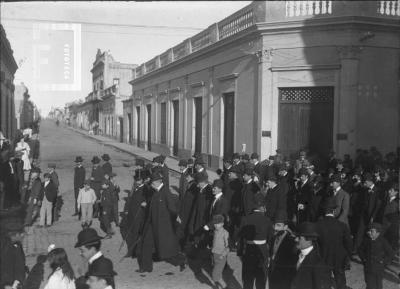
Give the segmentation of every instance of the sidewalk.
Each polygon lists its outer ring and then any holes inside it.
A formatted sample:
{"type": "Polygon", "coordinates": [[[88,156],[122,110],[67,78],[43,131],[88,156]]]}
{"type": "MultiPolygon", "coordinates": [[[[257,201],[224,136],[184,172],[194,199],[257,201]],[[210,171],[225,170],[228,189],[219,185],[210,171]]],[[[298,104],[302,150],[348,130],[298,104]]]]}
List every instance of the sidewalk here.
{"type": "MultiPolygon", "coordinates": [[[[149,151],[143,149],[136,146],[125,143],[122,143],[110,138],[98,135],[91,135],[86,131],[68,126],[64,126],[64,127],[76,132],[88,138],[90,138],[102,144],[119,150],[129,154],[135,157],[139,157],[152,163],[153,158],[160,154],[149,151]]],[[[180,169],[178,165],[178,160],[167,156],[165,162],[171,171],[175,172],[180,174],[180,169]]],[[[207,169],[207,171],[209,178],[210,183],[219,177],[216,173],[217,172],[207,169]]]]}

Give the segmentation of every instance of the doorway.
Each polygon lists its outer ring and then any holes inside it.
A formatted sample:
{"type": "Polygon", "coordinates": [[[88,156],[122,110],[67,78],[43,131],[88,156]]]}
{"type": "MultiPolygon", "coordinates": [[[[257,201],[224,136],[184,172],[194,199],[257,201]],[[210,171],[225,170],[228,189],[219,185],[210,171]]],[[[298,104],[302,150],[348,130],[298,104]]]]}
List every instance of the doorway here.
{"type": "Polygon", "coordinates": [[[179,133],[179,100],[175,100],[171,103],[173,103],[173,155],[176,156],[178,155],[178,151],[179,133]]]}
{"type": "Polygon", "coordinates": [[[234,105],[234,92],[230,92],[223,95],[224,107],[224,156],[232,156],[234,152],[234,131],[235,125],[234,118],[235,114],[234,105]]]}
{"type": "Polygon", "coordinates": [[[202,97],[196,97],[195,99],[194,97],[195,113],[195,153],[201,153],[202,147],[202,97]]]}
{"type": "Polygon", "coordinates": [[[146,106],[147,108],[147,123],[148,121],[147,130],[147,146],[149,151],[151,151],[151,104],[150,104],[146,106]]]}

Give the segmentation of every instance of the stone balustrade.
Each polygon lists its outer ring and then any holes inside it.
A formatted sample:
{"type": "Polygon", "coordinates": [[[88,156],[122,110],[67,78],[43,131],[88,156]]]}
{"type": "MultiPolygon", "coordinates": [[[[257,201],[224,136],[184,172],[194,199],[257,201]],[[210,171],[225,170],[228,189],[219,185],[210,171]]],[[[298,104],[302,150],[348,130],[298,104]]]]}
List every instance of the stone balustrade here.
{"type": "Polygon", "coordinates": [[[315,1],[255,1],[240,10],[217,23],[215,23],[192,37],[187,39],[179,44],[151,60],[141,65],[135,69],[135,79],[139,78],[150,72],[154,71],[195,52],[197,52],[214,43],[230,37],[259,23],[297,21],[304,19],[309,19],[329,17],[352,16],[356,16],[388,18],[399,18],[400,14],[400,0],[390,1],[335,1],[317,0],[315,1]]]}

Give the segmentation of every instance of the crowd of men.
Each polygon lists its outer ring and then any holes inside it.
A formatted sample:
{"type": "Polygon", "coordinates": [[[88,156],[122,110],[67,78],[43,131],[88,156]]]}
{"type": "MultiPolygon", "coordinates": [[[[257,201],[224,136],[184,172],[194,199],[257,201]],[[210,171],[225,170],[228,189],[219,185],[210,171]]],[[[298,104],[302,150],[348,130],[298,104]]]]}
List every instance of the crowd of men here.
{"type": "MultiPolygon", "coordinates": [[[[169,169],[165,162],[166,156],[160,155],[147,164],[140,158],[136,159],[133,185],[126,199],[123,212],[117,212],[121,190],[116,182],[109,154],[93,157],[90,177],[82,165],[83,157],[76,156],[74,174],[75,216],[79,216],[83,230],[79,233],[77,246],[88,259],[99,255],[100,240],[114,236],[111,222],[120,227],[120,232],[127,248],[126,257],[137,258],[139,273],[152,272],[154,261],[165,261],[179,267],[182,272],[189,262],[196,262],[196,274],[212,264],[222,270],[226,263],[226,251],[233,251],[242,259],[242,288],[265,288],[267,281],[271,289],[333,288],[346,289],[346,270],[351,270],[350,261],[358,256],[364,267],[366,285],[368,289],[381,288],[384,270],[399,249],[399,151],[382,156],[374,146],[369,150],[358,150],[354,162],[347,154],[342,161],[332,153],[322,162],[308,159],[306,152],[301,151],[295,160],[286,159],[279,151],[265,160],[260,160],[258,154],[236,153],[223,159],[224,168],[217,170],[218,178],[212,181],[208,175],[206,165],[201,155],[179,161],[181,173],[177,190],[169,186],[169,169]],[[100,237],[92,227],[92,218],[98,218],[106,237],[100,237]],[[224,262],[218,262],[215,256],[223,257],[224,262]]],[[[13,150],[11,144],[0,134],[2,165],[2,188],[18,192],[16,200],[7,196],[8,205],[18,202],[27,204],[25,225],[29,227],[40,210],[40,226],[50,226],[58,216],[57,196],[59,183],[54,164],[50,164],[42,182],[40,176],[41,172],[30,147],[28,153],[24,141],[29,141],[29,132],[24,132],[13,150]],[[18,168],[18,162],[24,162],[27,156],[30,163],[29,169],[24,163],[18,168]],[[12,182],[8,181],[15,174],[12,182]]],[[[111,261],[107,259],[98,269],[105,266],[109,275],[93,275],[103,280],[104,288],[115,287],[113,279],[114,273],[111,261]]],[[[220,275],[214,279],[216,288],[227,288],[220,275]]],[[[85,288],[88,281],[77,278],[77,288],[85,288]]]]}

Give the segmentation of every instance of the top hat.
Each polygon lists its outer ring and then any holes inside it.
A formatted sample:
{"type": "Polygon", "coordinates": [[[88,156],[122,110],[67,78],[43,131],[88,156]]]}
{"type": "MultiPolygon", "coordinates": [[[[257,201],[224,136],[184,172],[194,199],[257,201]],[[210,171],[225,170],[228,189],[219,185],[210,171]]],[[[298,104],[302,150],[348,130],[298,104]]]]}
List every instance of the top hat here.
{"type": "Polygon", "coordinates": [[[297,232],[295,233],[299,236],[310,237],[318,238],[318,234],[316,230],[315,224],[311,222],[304,222],[300,224],[299,224],[296,229],[297,232]]]}
{"type": "Polygon", "coordinates": [[[372,223],[368,226],[368,230],[374,229],[379,232],[382,232],[383,228],[383,226],[379,223],[374,222],[372,223]]]}
{"type": "Polygon", "coordinates": [[[186,159],[180,159],[178,163],[178,166],[182,166],[186,167],[188,162],[187,161],[186,159]]]}
{"type": "Polygon", "coordinates": [[[105,161],[109,161],[110,160],[110,156],[108,154],[104,154],[100,157],[105,161]]]}
{"type": "Polygon", "coordinates": [[[288,219],[287,214],[285,210],[278,210],[276,213],[274,223],[282,223],[286,224],[288,221],[288,219]]]}
{"type": "Polygon", "coordinates": [[[78,235],[78,240],[76,244],[75,243],[75,248],[80,247],[84,245],[92,244],[104,239],[98,235],[96,230],[92,228],[85,228],[87,229],[83,229],[78,235]]]}
{"type": "Polygon", "coordinates": [[[137,158],[135,161],[135,165],[138,166],[144,167],[144,160],[142,159],[137,158]]]}
{"type": "Polygon", "coordinates": [[[56,164],[54,163],[48,163],[48,168],[52,168],[55,169],[56,168],[56,164]]]}
{"type": "Polygon", "coordinates": [[[212,222],[213,224],[217,224],[224,223],[224,216],[220,214],[216,214],[218,215],[213,215],[212,220],[212,222]]]}
{"type": "Polygon", "coordinates": [[[151,176],[151,181],[153,182],[158,180],[162,180],[163,178],[164,177],[160,174],[162,173],[160,173],[156,171],[157,172],[154,172],[151,176]]]}
{"type": "Polygon", "coordinates": [[[213,187],[217,187],[221,189],[223,189],[224,185],[223,181],[220,179],[215,179],[213,183],[213,187]]]}
{"type": "Polygon", "coordinates": [[[75,160],[76,164],[78,162],[83,162],[83,158],[81,156],[77,156],[75,160]]]}
{"type": "Polygon", "coordinates": [[[197,183],[204,182],[208,182],[208,175],[204,173],[199,172],[201,173],[196,173],[194,177],[197,183]]]}
{"type": "Polygon", "coordinates": [[[100,258],[102,259],[99,259],[90,266],[88,272],[86,273],[86,277],[92,276],[101,277],[112,277],[118,274],[113,270],[113,266],[112,262],[108,259],[104,258],[100,258]]]}
{"type": "Polygon", "coordinates": [[[100,158],[98,156],[94,156],[91,161],[93,164],[97,164],[100,163],[100,158]]]}
{"type": "Polygon", "coordinates": [[[254,152],[254,153],[251,154],[250,158],[253,159],[258,159],[259,157],[259,155],[258,154],[254,152]]]}

